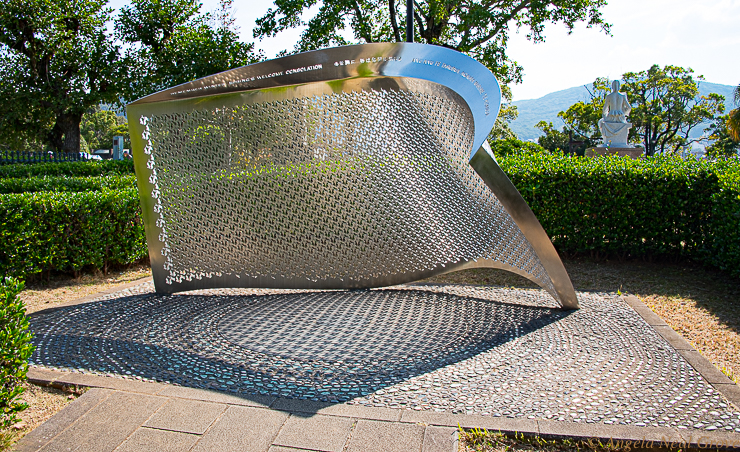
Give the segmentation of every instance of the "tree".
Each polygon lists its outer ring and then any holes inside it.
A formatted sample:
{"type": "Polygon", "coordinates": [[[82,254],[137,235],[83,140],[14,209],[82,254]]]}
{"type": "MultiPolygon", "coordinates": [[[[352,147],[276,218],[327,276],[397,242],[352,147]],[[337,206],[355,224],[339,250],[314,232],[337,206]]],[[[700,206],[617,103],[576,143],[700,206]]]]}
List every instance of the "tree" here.
{"type": "MultiPolygon", "coordinates": [[[[510,32],[524,30],[531,41],[538,42],[544,41],[543,31],[547,23],[562,23],[571,31],[577,22],[586,22],[588,27],[597,26],[608,32],[610,26],[602,20],[600,9],[606,4],[606,0],[542,0],[500,0],[496,1],[480,0],[420,0],[414,3],[414,24],[417,41],[451,48],[468,54],[485,65],[505,84],[521,81],[522,67],[505,55],[510,32]]],[[[277,0],[264,16],[256,21],[254,37],[274,36],[281,31],[307,25],[294,51],[304,51],[351,43],[341,35],[346,26],[351,27],[356,42],[400,42],[406,39],[401,30],[406,19],[405,2],[393,0],[340,0],[320,2],[313,0],[277,0]],[[305,24],[300,19],[301,14],[319,2],[320,6],[317,15],[305,24]]]]}
{"type": "Polygon", "coordinates": [[[730,137],[735,141],[740,141],[740,84],[734,89],[734,100],[735,104],[739,106],[739,108],[733,109],[728,116],[726,124],[726,127],[730,137]]]}
{"type": "MultiPolygon", "coordinates": [[[[629,137],[629,142],[642,144],[646,150],[646,155],[650,156],[656,152],[667,153],[674,153],[694,142],[702,141],[702,138],[690,138],[691,131],[698,126],[713,119],[724,111],[724,97],[713,92],[707,96],[699,96],[698,81],[694,80],[692,70],[674,66],[660,67],[656,65],[648,70],[636,73],[630,72],[624,74],[622,89],[628,96],[633,108],[628,119],[633,125],[629,137]]],[[[597,125],[602,116],[604,99],[610,90],[610,80],[603,78],[596,78],[590,91],[590,100],[578,102],[557,115],[565,122],[564,134],[571,130],[575,135],[584,137],[588,146],[594,146],[601,142],[601,133],[597,125]]]]}
{"type": "MultiPolygon", "coordinates": [[[[517,106],[513,105],[509,102],[505,103],[502,103],[501,108],[491,131],[488,137],[489,143],[496,140],[517,139],[516,135],[510,127],[510,123],[517,118],[519,113],[517,106]]],[[[502,97],[505,99],[511,99],[511,92],[510,88],[504,85],[502,87],[502,97]]]]}
{"type": "Polygon", "coordinates": [[[2,136],[20,134],[26,140],[39,140],[55,151],[78,152],[80,147],[79,123],[84,112],[101,103],[117,102],[123,68],[118,48],[107,31],[106,25],[112,10],[104,8],[105,0],[56,1],[52,0],[4,0],[0,12],[0,110],[3,121],[0,132],[2,136]]]}
{"type": "Polygon", "coordinates": [[[740,149],[740,144],[731,134],[728,125],[730,122],[730,115],[718,116],[708,129],[709,135],[708,140],[712,143],[706,147],[706,152],[709,157],[716,158],[727,158],[737,156],[740,149]]]}
{"type": "Polygon", "coordinates": [[[126,120],[123,116],[118,116],[114,111],[97,109],[96,111],[83,115],[81,123],[81,133],[90,150],[101,149],[110,149],[112,146],[113,136],[124,136],[124,143],[129,142],[128,124],[126,120]]]}
{"type": "Polygon", "coordinates": [[[231,13],[231,0],[221,0],[219,11],[215,14],[199,13],[201,5],[194,0],[132,0],[130,5],[122,8],[116,26],[117,37],[129,46],[126,60],[130,67],[129,88],[125,93],[125,97],[132,100],[166,88],[220,72],[252,63],[260,60],[261,55],[254,52],[254,44],[240,42],[231,13]]]}
{"type": "Polygon", "coordinates": [[[570,107],[565,111],[558,112],[558,117],[562,119],[565,125],[563,131],[565,133],[571,133],[581,141],[584,141],[585,147],[591,147],[599,145],[602,141],[601,132],[598,126],[598,121],[602,118],[602,114],[604,103],[604,99],[609,92],[610,80],[607,78],[598,78],[592,83],[592,88],[589,92],[590,98],[589,102],[580,101],[570,107]]]}
{"type": "MultiPolygon", "coordinates": [[[[635,73],[631,72],[623,74],[624,90],[628,95],[633,108],[629,118],[632,123],[635,136],[639,137],[646,150],[646,155],[650,156],[657,152],[665,153],[669,152],[673,153],[702,138],[691,139],[689,135],[693,128],[713,118],[724,111],[724,97],[713,92],[707,96],[699,96],[698,82],[694,80],[691,69],[668,65],[662,68],[655,64],[648,70],[635,73]]],[[[704,80],[699,75],[698,80],[704,80]]]]}
{"type": "Polygon", "coordinates": [[[543,148],[551,152],[564,152],[568,150],[569,136],[567,132],[557,130],[551,122],[541,121],[534,125],[544,133],[544,135],[538,138],[538,144],[543,148]]]}

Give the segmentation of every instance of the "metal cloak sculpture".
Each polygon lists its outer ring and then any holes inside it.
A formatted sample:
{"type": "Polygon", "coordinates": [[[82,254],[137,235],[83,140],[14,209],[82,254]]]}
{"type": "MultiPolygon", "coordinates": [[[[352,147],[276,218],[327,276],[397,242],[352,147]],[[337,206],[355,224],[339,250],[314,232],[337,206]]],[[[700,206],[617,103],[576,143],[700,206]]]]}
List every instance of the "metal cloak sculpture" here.
{"type": "Polygon", "coordinates": [[[576,296],[569,278],[549,238],[521,196],[497,164],[485,140],[493,126],[500,107],[500,86],[488,69],[466,55],[441,47],[410,43],[378,43],[319,50],[250,65],[200,79],[145,97],[127,106],[134,159],[156,291],[166,293],[204,288],[233,287],[343,289],[387,286],[418,280],[445,272],[474,267],[495,267],[523,275],[545,289],[565,308],[577,308],[576,296]]]}

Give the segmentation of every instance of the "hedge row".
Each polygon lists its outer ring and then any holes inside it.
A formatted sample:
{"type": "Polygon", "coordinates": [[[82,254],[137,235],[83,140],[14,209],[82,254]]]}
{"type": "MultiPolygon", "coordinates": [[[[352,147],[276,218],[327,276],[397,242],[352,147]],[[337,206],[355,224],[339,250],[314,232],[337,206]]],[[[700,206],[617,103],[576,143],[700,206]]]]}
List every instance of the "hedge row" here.
{"type": "Polygon", "coordinates": [[[51,176],[85,177],[96,176],[102,176],[112,174],[134,174],[133,160],[105,160],[103,161],[67,162],[57,163],[21,164],[4,165],[0,166],[0,179],[15,178],[23,178],[51,176]]]}
{"type": "Polygon", "coordinates": [[[146,256],[147,250],[137,191],[133,188],[127,190],[71,193],[52,193],[0,194],[0,275],[24,277],[50,270],[78,272],[87,266],[105,270],[111,265],[132,263],[146,256]]]}
{"type": "Polygon", "coordinates": [[[35,347],[31,343],[32,335],[28,331],[29,324],[25,314],[25,307],[18,295],[24,288],[23,283],[13,278],[0,279],[0,431],[5,430],[18,421],[17,415],[28,406],[20,397],[24,390],[22,384],[26,379],[28,367],[28,361],[35,347]]]}
{"type": "MultiPolygon", "coordinates": [[[[623,158],[582,158],[536,152],[515,152],[499,157],[499,162],[527,201],[561,253],[576,253],[625,258],[650,256],[685,257],[708,263],[740,277],[740,164],[736,161],[713,162],[659,157],[643,160],[623,158]]],[[[87,266],[102,268],[112,264],[127,264],[146,256],[146,245],[136,189],[73,193],[33,193],[0,195],[0,275],[25,276],[47,270],[78,271],[87,266]]]]}
{"type": "Polygon", "coordinates": [[[0,194],[16,193],[49,192],[69,192],[100,191],[104,189],[126,189],[135,187],[135,176],[130,174],[125,175],[115,174],[104,176],[80,177],[41,177],[0,179],[0,194]]]}
{"type": "Polygon", "coordinates": [[[561,253],[582,253],[600,256],[616,256],[621,258],[653,256],[686,257],[702,261],[740,276],[740,163],[734,160],[717,162],[669,157],[658,157],[641,160],[614,157],[604,158],[581,158],[555,154],[524,152],[498,157],[499,163],[528,203],[561,253]]]}

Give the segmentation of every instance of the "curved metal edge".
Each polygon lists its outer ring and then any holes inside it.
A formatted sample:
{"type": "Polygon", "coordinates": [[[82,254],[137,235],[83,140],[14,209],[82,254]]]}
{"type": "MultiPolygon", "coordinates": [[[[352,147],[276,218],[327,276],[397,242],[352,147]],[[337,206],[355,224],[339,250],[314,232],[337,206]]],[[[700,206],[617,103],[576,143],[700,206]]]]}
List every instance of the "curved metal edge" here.
{"type": "Polygon", "coordinates": [[[547,234],[526,202],[513,184],[497,163],[488,143],[484,143],[473,156],[470,160],[470,164],[496,196],[530,243],[535,251],[552,282],[562,307],[566,309],[579,309],[577,297],[571,281],[565,269],[559,256],[547,234]]]}
{"type": "Polygon", "coordinates": [[[438,83],[458,93],[465,101],[473,114],[475,135],[471,149],[471,156],[485,140],[493,127],[501,105],[501,91],[497,80],[490,70],[474,59],[464,54],[448,48],[420,43],[370,43],[317,50],[270,60],[226,71],[189,82],[155,93],[132,102],[129,106],[181,100],[239,92],[279,88],[316,82],[338,81],[358,77],[367,78],[380,76],[414,78],[438,83]]]}

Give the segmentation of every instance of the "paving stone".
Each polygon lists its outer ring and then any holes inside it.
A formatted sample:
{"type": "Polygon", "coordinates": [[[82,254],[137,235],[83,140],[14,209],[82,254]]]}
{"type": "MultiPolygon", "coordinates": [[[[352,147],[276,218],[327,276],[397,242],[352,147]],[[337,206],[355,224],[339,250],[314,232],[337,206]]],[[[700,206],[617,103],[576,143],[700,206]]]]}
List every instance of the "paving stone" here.
{"type": "Polygon", "coordinates": [[[146,382],[120,378],[113,378],[96,375],[92,375],[80,373],[61,373],[54,381],[54,385],[80,386],[87,387],[97,387],[148,394],[155,394],[163,389],[163,385],[151,382],[146,382]]]}
{"type": "Polygon", "coordinates": [[[740,413],[740,386],[734,383],[713,383],[714,388],[720,391],[734,406],[736,411],[740,413]]]}
{"type": "Polygon", "coordinates": [[[200,437],[197,435],[172,431],[143,428],[138,429],[117,448],[115,452],[186,452],[190,450],[200,437]]]}
{"type": "Polygon", "coordinates": [[[60,373],[41,368],[35,367],[29,367],[27,374],[27,379],[29,383],[35,384],[41,386],[49,386],[54,380],[60,376],[60,373]]]}
{"type": "Polygon", "coordinates": [[[77,452],[105,452],[114,450],[120,444],[161,406],[165,403],[167,399],[153,396],[116,391],[104,400],[88,411],[68,428],[57,436],[40,450],[45,452],[73,450],[77,452]]]}
{"type": "Polygon", "coordinates": [[[296,413],[313,414],[319,414],[388,421],[399,421],[402,410],[378,407],[368,407],[360,405],[334,404],[293,399],[279,398],[270,407],[274,409],[296,413]]]}
{"type": "Polygon", "coordinates": [[[458,452],[458,431],[456,428],[448,427],[427,426],[424,433],[422,452],[458,452]]]}
{"type": "Polygon", "coordinates": [[[455,415],[448,413],[438,413],[426,411],[403,411],[402,418],[402,422],[420,423],[431,425],[455,427],[459,426],[465,428],[483,428],[495,432],[513,432],[535,434],[538,432],[538,428],[537,421],[528,419],[513,419],[498,417],[470,415],[455,415]]]}
{"type": "Polygon", "coordinates": [[[248,451],[253,452],[266,452],[289,415],[281,412],[258,408],[239,406],[229,406],[225,412],[206,433],[193,449],[193,452],[209,452],[213,451],[234,452],[248,451]]]}
{"type": "Polygon", "coordinates": [[[669,342],[674,349],[679,350],[694,350],[693,346],[685,339],[673,330],[670,326],[667,325],[663,326],[657,325],[652,327],[665,339],[669,342]]]}
{"type": "Polygon", "coordinates": [[[251,394],[234,394],[223,392],[193,388],[170,385],[163,385],[163,388],[156,394],[162,396],[182,398],[203,401],[233,405],[237,405],[259,407],[268,407],[275,401],[276,397],[251,394]]]}
{"type": "Polygon", "coordinates": [[[226,410],[227,406],[223,404],[217,404],[205,402],[180,399],[171,399],[149,418],[143,426],[154,428],[196,434],[203,434],[214,421],[226,410]]]}
{"type": "Polygon", "coordinates": [[[348,418],[319,415],[308,417],[301,417],[297,415],[291,415],[285,423],[273,443],[275,445],[308,449],[312,449],[329,452],[341,452],[344,446],[352,427],[352,420],[348,418]]]}
{"type": "Polygon", "coordinates": [[[734,383],[729,378],[720,371],[707,359],[696,350],[678,350],[679,353],[710,383],[729,384],[734,383]]]}
{"type": "Polygon", "coordinates": [[[421,451],[424,438],[424,426],[419,425],[369,420],[359,420],[352,433],[347,450],[350,452],[400,452],[421,451]]]}
{"type": "Polygon", "coordinates": [[[301,449],[289,447],[279,446],[271,446],[268,451],[269,452],[322,452],[320,451],[311,450],[305,449],[301,449]]]}
{"type": "Polygon", "coordinates": [[[87,391],[56,414],[23,437],[15,446],[14,451],[21,452],[30,452],[38,450],[71,425],[79,418],[108,397],[113,391],[98,388],[94,388],[87,391]]]}
{"type": "Polygon", "coordinates": [[[570,437],[585,438],[601,438],[618,442],[629,441],[639,444],[632,448],[659,447],[655,444],[674,443],[679,444],[683,439],[677,430],[671,428],[649,427],[630,427],[619,425],[589,424],[584,423],[549,421],[538,421],[539,435],[551,438],[565,438],[570,437]]]}

